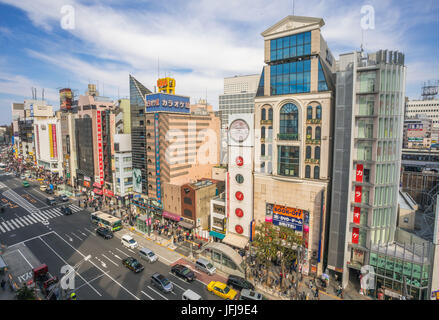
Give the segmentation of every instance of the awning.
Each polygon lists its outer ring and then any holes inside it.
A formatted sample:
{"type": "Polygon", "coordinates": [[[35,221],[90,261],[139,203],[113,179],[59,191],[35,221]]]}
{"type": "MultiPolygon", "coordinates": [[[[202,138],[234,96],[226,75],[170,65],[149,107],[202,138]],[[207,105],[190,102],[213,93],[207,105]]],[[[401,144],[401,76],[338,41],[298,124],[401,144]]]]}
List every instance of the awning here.
{"type": "Polygon", "coordinates": [[[222,242],[238,248],[244,249],[247,244],[249,240],[247,237],[240,236],[232,233],[228,233],[225,237],[222,242]]]}
{"type": "Polygon", "coordinates": [[[100,184],[96,182],[94,182],[93,185],[93,187],[100,188],[102,187],[101,184],[100,184]]]}
{"type": "Polygon", "coordinates": [[[166,218],[176,221],[181,221],[182,219],[182,217],[176,214],[175,214],[165,211],[164,210],[162,215],[165,219],[166,218]]]}
{"type": "Polygon", "coordinates": [[[194,228],[194,225],[191,223],[189,223],[185,221],[181,221],[177,224],[182,227],[190,230],[194,228]]]}
{"type": "Polygon", "coordinates": [[[103,194],[103,191],[99,189],[95,188],[94,190],[93,188],[93,192],[96,194],[101,195],[103,194]]]}
{"type": "Polygon", "coordinates": [[[210,235],[220,239],[224,239],[225,236],[226,235],[215,231],[210,231],[209,234],[210,235]]]}

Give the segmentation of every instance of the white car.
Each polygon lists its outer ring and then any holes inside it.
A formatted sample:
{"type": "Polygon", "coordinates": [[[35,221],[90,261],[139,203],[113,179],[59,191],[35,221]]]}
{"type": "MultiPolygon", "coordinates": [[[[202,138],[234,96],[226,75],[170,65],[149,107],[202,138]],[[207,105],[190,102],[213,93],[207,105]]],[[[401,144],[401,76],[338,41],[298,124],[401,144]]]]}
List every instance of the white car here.
{"type": "Polygon", "coordinates": [[[20,179],[21,178],[23,180],[27,179],[26,178],[26,176],[25,175],[21,175],[20,179]]]}
{"type": "Polygon", "coordinates": [[[129,235],[124,235],[123,237],[122,235],[121,241],[122,245],[123,245],[131,249],[137,248],[138,247],[138,243],[129,235]]]}

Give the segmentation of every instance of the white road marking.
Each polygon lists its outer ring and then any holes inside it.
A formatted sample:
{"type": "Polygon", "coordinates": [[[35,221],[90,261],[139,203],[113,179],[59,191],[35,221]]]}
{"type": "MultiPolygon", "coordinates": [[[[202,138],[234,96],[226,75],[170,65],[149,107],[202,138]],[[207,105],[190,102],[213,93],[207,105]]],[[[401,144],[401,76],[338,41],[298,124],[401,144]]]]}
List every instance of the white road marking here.
{"type": "Polygon", "coordinates": [[[6,232],[4,228],[3,230],[3,228],[0,224],[0,230],[5,233],[6,232]]]}
{"type": "Polygon", "coordinates": [[[162,297],[167,300],[169,300],[169,299],[158,292],[149,286],[147,286],[148,288],[156,293],[162,297]]]}
{"type": "Polygon", "coordinates": [[[149,299],[154,300],[153,298],[148,295],[143,291],[140,292],[142,293],[149,298],[149,299]]]}
{"type": "MultiPolygon", "coordinates": [[[[50,248],[55,254],[56,255],[67,265],[68,263],[62,257],[58,255],[58,253],[45,242],[41,237],[38,237],[42,242],[46,244],[46,246],[50,248]]],[[[76,274],[86,283],[100,296],[102,296],[98,291],[83,278],[79,273],[75,272],[75,274],[76,274]]],[[[60,238],[62,239],[61,236],[60,238]]]]}
{"type": "Polygon", "coordinates": [[[44,212],[39,212],[40,215],[43,216],[44,219],[47,220],[53,218],[47,211],[42,211],[44,212]]]}
{"type": "Polygon", "coordinates": [[[78,230],[79,233],[86,237],[88,236],[80,230],[78,230]]]}
{"type": "Polygon", "coordinates": [[[112,263],[117,266],[120,266],[114,262],[103,254],[101,254],[101,255],[112,263]]]}
{"type": "Polygon", "coordinates": [[[24,226],[16,217],[15,219],[11,219],[11,222],[14,223],[15,226],[16,224],[17,228],[24,227],[24,226]]]}
{"type": "Polygon", "coordinates": [[[37,223],[38,221],[34,218],[31,216],[27,216],[27,219],[31,220],[32,221],[34,222],[32,223],[37,223]]]}
{"type": "Polygon", "coordinates": [[[30,266],[31,268],[35,268],[34,267],[26,258],[18,248],[17,250],[24,259],[30,266]]]}
{"type": "Polygon", "coordinates": [[[14,244],[9,246],[9,248],[10,248],[17,245],[24,244],[26,242],[31,241],[35,239],[40,238],[40,237],[48,235],[52,233],[56,233],[54,231],[50,231],[52,232],[49,232],[42,234],[38,236],[33,237],[28,239],[14,244]]]}
{"type": "Polygon", "coordinates": [[[9,226],[12,230],[16,230],[15,229],[11,222],[9,221],[5,221],[9,226]]]}
{"type": "Polygon", "coordinates": [[[29,216],[24,216],[20,218],[28,222],[28,224],[32,224],[35,223],[31,221],[28,217],[29,216]]]}
{"type": "Polygon", "coordinates": [[[81,241],[84,240],[72,232],[70,233],[81,241]]]}
{"type": "Polygon", "coordinates": [[[114,248],[123,254],[128,257],[129,255],[125,253],[121,250],[117,248],[114,248]]]}
{"type": "Polygon", "coordinates": [[[27,220],[25,219],[23,218],[25,217],[20,217],[16,219],[19,219],[24,225],[28,226],[29,224],[27,220]]]}
{"type": "Polygon", "coordinates": [[[88,284],[93,281],[94,281],[103,276],[107,274],[108,272],[108,271],[98,276],[91,280],[87,283],[82,284],[82,285],[75,289],[75,291],[79,290],[80,288],[88,284]]]}
{"type": "Polygon", "coordinates": [[[69,240],[70,241],[72,242],[73,240],[69,235],[65,234],[69,240]]]}
{"type": "Polygon", "coordinates": [[[52,215],[54,214],[52,213],[48,210],[43,212],[45,213],[44,214],[50,218],[54,218],[56,216],[52,215]]]}
{"type": "MultiPolygon", "coordinates": [[[[174,278],[178,279],[183,282],[187,284],[187,282],[173,274],[174,273],[169,272],[169,274],[173,276],[174,278]]],[[[173,284],[184,291],[186,290],[184,289],[173,282],[171,281],[173,284]]]]}
{"type": "Polygon", "coordinates": [[[133,253],[136,253],[134,251],[129,248],[127,248],[127,250],[133,253]]]}

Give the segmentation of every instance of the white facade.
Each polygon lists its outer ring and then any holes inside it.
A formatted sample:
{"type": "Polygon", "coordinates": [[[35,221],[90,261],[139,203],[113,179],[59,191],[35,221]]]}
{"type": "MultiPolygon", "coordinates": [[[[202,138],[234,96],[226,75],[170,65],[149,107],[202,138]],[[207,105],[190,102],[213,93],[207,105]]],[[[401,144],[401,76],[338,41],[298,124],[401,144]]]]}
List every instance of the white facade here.
{"type": "Polygon", "coordinates": [[[133,180],[132,165],[131,142],[131,134],[115,134],[114,138],[115,150],[114,156],[115,160],[115,194],[122,197],[132,192],[133,190],[133,180]]]}
{"type": "Polygon", "coordinates": [[[62,164],[63,159],[62,152],[62,141],[61,128],[59,119],[54,117],[41,120],[34,120],[34,130],[35,152],[37,165],[49,170],[54,173],[59,173],[60,177],[63,175],[62,164]]]}
{"type": "Polygon", "coordinates": [[[407,101],[405,108],[405,119],[419,117],[423,116],[432,120],[433,128],[439,128],[439,100],[415,100],[411,101],[407,101]]]}
{"type": "Polygon", "coordinates": [[[225,234],[226,232],[227,221],[226,210],[226,206],[225,197],[218,196],[210,201],[210,221],[211,231],[213,231],[218,233],[225,234]]]}

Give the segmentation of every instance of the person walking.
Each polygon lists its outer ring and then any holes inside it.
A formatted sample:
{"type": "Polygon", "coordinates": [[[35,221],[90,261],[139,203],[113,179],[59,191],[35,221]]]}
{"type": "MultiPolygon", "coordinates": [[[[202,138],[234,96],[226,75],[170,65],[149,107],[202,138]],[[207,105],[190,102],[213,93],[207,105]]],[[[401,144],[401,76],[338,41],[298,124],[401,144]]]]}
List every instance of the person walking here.
{"type": "Polygon", "coordinates": [[[317,286],[315,290],[315,296],[314,294],[315,299],[320,300],[319,297],[319,289],[317,286]]]}
{"type": "Polygon", "coordinates": [[[4,292],[5,288],[6,282],[4,278],[3,278],[0,284],[1,287],[4,292]]]}

